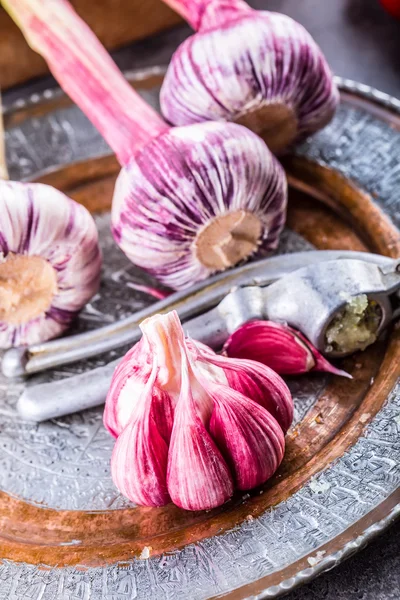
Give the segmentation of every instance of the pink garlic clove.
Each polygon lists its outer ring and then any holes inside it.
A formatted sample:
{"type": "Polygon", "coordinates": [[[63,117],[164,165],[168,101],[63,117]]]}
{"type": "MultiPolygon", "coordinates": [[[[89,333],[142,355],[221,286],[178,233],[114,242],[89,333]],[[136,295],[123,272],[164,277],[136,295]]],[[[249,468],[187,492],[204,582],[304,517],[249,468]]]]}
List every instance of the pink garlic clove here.
{"type": "Polygon", "coordinates": [[[82,308],[96,293],[100,284],[101,255],[98,243],[98,236],[94,220],[86,209],[60,192],[47,185],[0,181],[0,348],[38,343],[57,336],[67,329],[82,308]]]}
{"type": "Polygon", "coordinates": [[[176,407],[174,423],[169,451],[167,481],[169,493],[173,502],[178,506],[187,510],[207,510],[223,504],[233,495],[233,484],[231,474],[217,446],[204,425],[209,420],[210,400],[205,390],[190,371],[187,364],[183,363],[181,396],[176,407]]]}
{"type": "Polygon", "coordinates": [[[118,438],[113,451],[111,462],[112,479],[122,494],[137,504],[151,506],[162,506],[169,503],[170,499],[167,488],[166,477],[168,454],[168,447],[157,426],[153,413],[153,389],[156,371],[154,370],[135,406],[130,420],[118,438]]]}
{"type": "Polygon", "coordinates": [[[196,342],[200,355],[206,358],[207,362],[223,369],[226,380],[228,386],[261,405],[277,420],[285,434],[293,421],[293,402],[290,391],[284,381],[274,370],[263,364],[258,360],[249,360],[233,357],[226,358],[203,350],[204,345],[196,342]]]}
{"type": "Polygon", "coordinates": [[[146,343],[146,339],[143,338],[129,350],[116,368],[114,372],[111,384],[107,395],[103,417],[103,421],[104,425],[111,435],[118,437],[122,432],[130,420],[134,404],[143,392],[152,370],[152,361],[146,343]]]}
{"type": "Polygon", "coordinates": [[[229,338],[224,345],[224,354],[231,358],[246,359],[254,360],[266,365],[281,375],[296,375],[314,371],[324,371],[351,378],[346,372],[331,365],[311,344],[302,334],[288,326],[270,321],[260,321],[256,320],[245,324],[237,329],[229,338]]]}
{"type": "Polygon", "coordinates": [[[244,125],[261,136],[273,152],[281,153],[293,144],[325,126],[331,119],[339,102],[339,95],[329,67],[320,49],[307,31],[299,24],[286,15],[270,12],[252,10],[245,2],[226,2],[219,0],[212,2],[189,2],[185,0],[165,0],[191,22],[198,32],[183,42],[173,56],[161,89],[161,108],[166,119],[175,125],[186,125],[211,120],[231,121],[244,125]]]}
{"type": "Polygon", "coordinates": [[[151,374],[156,367],[157,374],[152,387],[152,415],[162,436],[168,444],[172,429],[174,407],[179,393],[180,375],[175,366],[180,364],[181,356],[178,342],[184,339],[177,313],[172,313],[167,322],[161,320],[147,319],[140,325],[144,336],[125,356],[115,370],[106,401],[103,419],[105,427],[114,437],[118,437],[128,423],[134,410],[144,391],[151,374]],[[176,343],[168,345],[166,340],[173,329],[176,343]],[[154,356],[157,356],[157,364],[154,363],[154,356]]]}
{"type": "Polygon", "coordinates": [[[293,401],[289,389],[281,377],[271,369],[264,365],[260,368],[261,363],[251,360],[234,360],[235,365],[225,370],[229,386],[255,401],[267,410],[277,421],[285,434],[288,430],[293,420],[293,401]]]}
{"type": "Polygon", "coordinates": [[[235,487],[240,490],[246,490],[261,485],[275,473],[283,458],[285,446],[284,435],[278,423],[266,409],[227,386],[215,385],[210,393],[215,404],[210,423],[210,431],[234,475],[235,487]]]}

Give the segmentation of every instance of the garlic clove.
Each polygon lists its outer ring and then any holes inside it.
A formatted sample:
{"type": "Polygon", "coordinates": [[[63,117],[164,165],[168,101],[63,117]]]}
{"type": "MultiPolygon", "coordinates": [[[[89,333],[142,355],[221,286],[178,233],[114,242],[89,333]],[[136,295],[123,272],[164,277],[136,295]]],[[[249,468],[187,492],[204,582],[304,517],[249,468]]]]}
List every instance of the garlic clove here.
{"type": "MultiPolygon", "coordinates": [[[[329,67],[321,51],[309,33],[297,22],[283,14],[253,10],[244,3],[227,12],[223,2],[209,3],[200,1],[201,16],[195,22],[198,32],[183,42],[173,56],[165,77],[160,96],[162,112],[168,121],[179,126],[213,120],[231,121],[244,125],[262,137],[274,153],[282,153],[294,143],[323,127],[331,120],[339,101],[339,94],[329,67]]],[[[187,4],[184,0],[165,0],[173,3],[178,10],[187,4]]],[[[190,9],[187,10],[186,18],[190,17],[190,9]]]]}
{"type": "Polygon", "coordinates": [[[331,365],[303,335],[288,326],[270,321],[263,321],[255,320],[241,326],[229,337],[224,346],[224,354],[232,358],[256,360],[272,369],[281,375],[293,375],[302,374],[312,371],[324,371],[333,373],[341,376],[350,377],[347,373],[331,365]]]}
{"type": "Polygon", "coordinates": [[[224,353],[228,356],[236,358],[244,358],[261,362],[280,374],[300,374],[308,372],[315,367],[315,361],[312,353],[308,347],[295,333],[291,328],[271,321],[262,321],[256,320],[247,323],[240,327],[229,337],[224,346],[224,353]]]}
{"type": "Polygon", "coordinates": [[[115,369],[109,390],[107,395],[103,417],[103,422],[105,427],[113,437],[117,437],[124,429],[129,422],[134,405],[143,392],[152,370],[152,360],[147,348],[146,339],[143,338],[129,350],[115,369]]]}
{"type": "Polygon", "coordinates": [[[42,184],[28,184],[1,180],[0,188],[0,348],[38,343],[57,336],[67,329],[82,308],[96,293],[100,284],[101,255],[96,227],[93,218],[85,208],[49,186],[42,184]]]}
{"type": "Polygon", "coordinates": [[[280,426],[270,413],[260,405],[232,389],[219,385],[215,385],[210,389],[210,394],[214,402],[214,408],[210,423],[210,431],[232,471],[236,489],[247,490],[262,484],[274,474],[283,459],[285,446],[284,435],[280,426]]]}
{"type": "Polygon", "coordinates": [[[146,386],[153,369],[158,369],[152,392],[153,417],[163,438],[168,444],[171,435],[174,407],[179,394],[180,380],[180,373],[178,369],[181,361],[180,343],[183,339],[183,333],[177,313],[173,312],[163,319],[159,315],[145,320],[141,325],[143,337],[124,357],[115,370],[107,397],[104,411],[103,420],[105,427],[114,437],[118,437],[129,421],[132,413],[146,386]]]}
{"type": "Polygon", "coordinates": [[[228,386],[261,405],[275,418],[285,434],[292,423],[294,410],[292,397],[289,389],[281,377],[273,370],[259,361],[242,359],[231,357],[227,358],[219,355],[206,353],[200,348],[200,353],[206,361],[218,367],[223,368],[228,386]]]}
{"type": "Polygon", "coordinates": [[[177,404],[169,451],[167,479],[168,490],[172,500],[177,506],[187,510],[207,510],[221,505],[233,495],[233,483],[230,471],[217,446],[207,430],[205,424],[207,413],[204,409],[204,404],[209,407],[211,400],[192,372],[190,366],[184,361],[182,367],[182,386],[181,395],[177,404]],[[197,391],[196,395],[193,390],[197,391]]]}
{"type": "MultiPolygon", "coordinates": [[[[117,438],[128,424],[132,414],[144,391],[149,377],[149,371],[136,363],[135,355],[140,357],[142,346],[138,345],[137,351],[131,354],[128,361],[123,360],[115,371],[107,398],[103,418],[103,423],[112,436],[117,438]]],[[[175,402],[171,396],[155,383],[152,390],[152,417],[156,424],[161,437],[168,443],[171,435],[175,402]]]]}
{"type": "Polygon", "coordinates": [[[281,377],[270,368],[258,362],[249,360],[234,360],[235,364],[230,368],[226,368],[225,371],[229,386],[255,401],[267,410],[274,417],[281,427],[284,433],[287,432],[293,420],[294,409],[292,397],[289,389],[281,377]]]}
{"type": "Polygon", "coordinates": [[[113,480],[120,492],[134,503],[149,506],[162,506],[170,502],[166,481],[166,477],[168,457],[168,445],[158,429],[153,412],[153,388],[156,377],[156,370],[154,369],[140,397],[136,403],[130,420],[117,439],[113,452],[111,462],[111,471],[113,480]]]}

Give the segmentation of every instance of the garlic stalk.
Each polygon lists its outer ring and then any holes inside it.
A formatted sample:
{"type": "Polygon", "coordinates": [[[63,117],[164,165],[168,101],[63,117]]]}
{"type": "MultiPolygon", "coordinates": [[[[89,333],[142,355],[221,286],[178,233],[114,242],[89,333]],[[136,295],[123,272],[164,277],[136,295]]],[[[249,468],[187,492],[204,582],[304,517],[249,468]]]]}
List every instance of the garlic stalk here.
{"type": "Polygon", "coordinates": [[[0,166],[1,170],[0,191],[0,349],[37,343],[56,337],[68,328],[81,309],[97,292],[100,281],[101,257],[96,226],[89,212],[82,206],[73,201],[60,192],[46,185],[6,181],[8,177],[5,155],[3,119],[0,114],[0,166]]]}
{"type": "Polygon", "coordinates": [[[309,33],[299,24],[286,15],[270,12],[253,10],[242,0],[164,0],[168,4],[182,15],[198,33],[184,41],[173,56],[161,89],[161,106],[164,116],[174,125],[185,125],[211,120],[222,120],[243,124],[260,135],[274,153],[281,153],[293,144],[325,126],[331,119],[338,103],[339,95],[327,63],[321,51],[309,33]]]}
{"type": "Polygon", "coordinates": [[[229,337],[224,346],[224,354],[232,358],[256,360],[269,367],[281,375],[297,375],[314,371],[323,371],[346,377],[352,378],[348,373],[335,367],[299,332],[288,326],[270,321],[262,321],[256,320],[247,323],[240,327],[229,337]]]}
{"type": "Polygon", "coordinates": [[[131,261],[145,269],[169,287],[180,289],[251,256],[257,252],[264,253],[275,248],[285,219],[287,186],[283,170],[260,139],[247,129],[238,125],[209,122],[182,128],[170,128],[140,97],[129,85],[94,35],[65,0],[4,0],[3,4],[21,28],[32,47],[45,57],[53,73],[64,89],[94,123],[116,153],[123,167],[115,189],[112,211],[112,227],[115,240],[131,261]]]}
{"type": "Polygon", "coordinates": [[[211,349],[198,342],[185,338],[176,311],[164,315],[157,315],[146,320],[141,325],[143,339],[128,352],[116,369],[108,395],[104,415],[104,425],[116,439],[111,463],[113,480],[120,491],[135,503],[160,507],[171,500],[183,509],[202,510],[218,506],[230,498],[234,489],[247,490],[264,483],[278,468],[284,453],[284,435],[293,419],[293,404],[289,390],[279,375],[264,365],[248,360],[235,360],[216,355],[211,349]]]}

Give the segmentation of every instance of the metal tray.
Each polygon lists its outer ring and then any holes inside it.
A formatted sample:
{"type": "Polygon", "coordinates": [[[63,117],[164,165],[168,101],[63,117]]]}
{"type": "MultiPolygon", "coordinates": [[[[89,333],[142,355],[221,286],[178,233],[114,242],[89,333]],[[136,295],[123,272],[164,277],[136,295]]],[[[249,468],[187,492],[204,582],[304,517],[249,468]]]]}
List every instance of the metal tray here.
{"type": "MultiPolygon", "coordinates": [[[[0,381],[0,600],[201,600],[222,596],[231,600],[277,597],[339,563],[388,526],[400,512],[400,330],[393,330],[366,352],[344,360],[342,365],[353,374],[353,382],[317,374],[288,381],[295,399],[296,419],[288,435],[286,459],[276,476],[263,487],[247,495],[240,494],[222,508],[208,512],[188,513],[171,505],[158,509],[134,507],[118,494],[109,475],[109,462],[113,441],[103,428],[100,408],[38,425],[18,419],[14,405],[24,386],[65,377],[102,364],[117,356],[115,352],[39,375],[27,381],[0,381]]],[[[284,161],[291,186],[288,225],[278,252],[288,252],[310,248],[369,250],[392,256],[400,256],[400,236],[396,227],[400,222],[400,102],[363,85],[341,80],[342,104],[333,122],[284,161]]],[[[11,178],[45,181],[60,188],[95,212],[105,259],[102,289],[82,313],[75,331],[98,327],[136,311],[153,301],[136,287],[152,281],[128,262],[110,238],[108,209],[118,166],[109,149],[80,112],[57,90],[49,90],[5,107],[8,162],[11,178]]],[[[155,107],[162,72],[156,70],[128,74],[131,81],[155,107]]]]}

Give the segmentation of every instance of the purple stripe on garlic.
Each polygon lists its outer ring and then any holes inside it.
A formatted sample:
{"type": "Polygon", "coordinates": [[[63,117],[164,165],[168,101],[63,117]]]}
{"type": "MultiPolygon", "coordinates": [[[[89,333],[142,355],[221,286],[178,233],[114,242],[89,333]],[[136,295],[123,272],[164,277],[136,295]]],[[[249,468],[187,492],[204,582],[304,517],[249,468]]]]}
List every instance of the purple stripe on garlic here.
{"type": "Polygon", "coordinates": [[[232,359],[218,356],[209,348],[200,343],[185,339],[177,313],[174,311],[165,315],[157,315],[146,320],[141,325],[143,337],[126,355],[116,369],[108,395],[104,415],[104,424],[116,439],[111,463],[112,477],[120,492],[137,504],[160,506],[170,501],[187,510],[205,510],[221,505],[232,496],[234,488],[244,490],[260,485],[273,475],[282,460],[284,452],[284,435],[293,418],[293,403],[289,390],[279,375],[267,367],[253,361],[232,359]]]}
{"type": "Polygon", "coordinates": [[[228,3],[223,0],[210,1],[164,0],[197,26],[198,33],[184,41],[173,56],[161,89],[161,109],[167,120],[175,125],[185,125],[211,120],[231,121],[245,125],[260,135],[274,152],[281,153],[294,143],[323,127],[331,120],[339,100],[339,95],[328,65],[321,51],[311,36],[301,25],[285,15],[269,12],[254,11],[243,2],[228,3]]]}
{"type": "Polygon", "coordinates": [[[53,338],[67,329],[81,309],[97,291],[100,279],[101,257],[95,223],[87,210],[58,191],[46,185],[0,181],[0,347],[4,348],[35,343],[53,338]]]}

